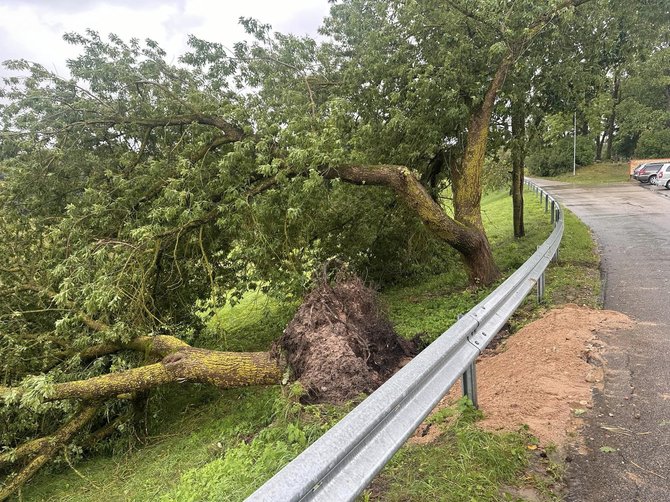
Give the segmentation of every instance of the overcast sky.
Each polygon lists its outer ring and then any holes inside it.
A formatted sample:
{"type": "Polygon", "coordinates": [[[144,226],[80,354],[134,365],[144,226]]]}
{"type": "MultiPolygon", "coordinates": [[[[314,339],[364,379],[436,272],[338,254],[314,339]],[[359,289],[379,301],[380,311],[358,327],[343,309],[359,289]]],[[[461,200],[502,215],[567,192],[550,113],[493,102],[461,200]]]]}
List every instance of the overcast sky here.
{"type": "Polygon", "coordinates": [[[239,16],[251,17],[272,25],[275,31],[314,35],[329,9],[328,0],[92,0],[0,0],[0,61],[19,58],[37,62],[50,69],[64,73],[66,59],[77,54],[76,48],[64,42],[61,35],[67,32],[82,32],[89,27],[104,36],[111,32],[126,40],[134,37],[155,39],[167,52],[169,58],[175,58],[185,51],[187,35],[192,34],[200,38],[229,45],[243,38],[244,33],[238,23],[239,16]]]}

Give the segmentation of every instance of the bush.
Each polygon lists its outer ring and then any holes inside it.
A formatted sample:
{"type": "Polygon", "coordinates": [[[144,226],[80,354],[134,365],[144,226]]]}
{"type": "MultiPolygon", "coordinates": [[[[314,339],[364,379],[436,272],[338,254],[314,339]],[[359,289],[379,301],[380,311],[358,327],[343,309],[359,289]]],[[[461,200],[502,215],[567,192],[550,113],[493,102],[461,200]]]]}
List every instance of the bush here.
{"type": "Polygon", "coordinates": [[[670,128],[666,128],[662,129],[648,130],[641,133],[635,152],[635,156],[639,158],[647,158],[670,157],[670,128]]]}
{"type": "MultiPolygon", "coordinates": [[[[528,171],[532,174],[543,176],[553,176],[570,171],[573,166],[573,141],[572,137],[565,137],[560,139],[550,146],[539,146],[532,149],[527,160],[528,171]]],[[[592,141],[589,137],[577,136],[576,161],[577,165],[588,165],[593,163],[595,158],[595,149],[592,141]]]]}

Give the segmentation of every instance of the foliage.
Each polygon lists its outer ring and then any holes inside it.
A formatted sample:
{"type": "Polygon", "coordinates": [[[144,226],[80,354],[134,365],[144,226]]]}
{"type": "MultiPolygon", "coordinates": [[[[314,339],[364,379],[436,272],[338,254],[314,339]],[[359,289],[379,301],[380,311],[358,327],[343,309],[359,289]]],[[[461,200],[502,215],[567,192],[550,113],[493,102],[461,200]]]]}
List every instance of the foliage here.
{"type": "MultiPolygon", "coordinates": [[[[528,167],[531,174],[535,174],[541,176],[553,176],[570,171],[573,169],[573,138],[569,137],[564,137],[554,142],[540,147],[536,147],[533,152],[529,155],[528,162],[528,167]]],[[[593,163],[595,155],[592,142],[587,138],[578,135],[576,145],[576,164],[580,166],[588,165],[593,163]]]]}
{"type": "Polygon", "coordinates": [[[482,179],[482,183],[485,194],[498,191],[510,186],[512,165],[511,163],[510,152],[505,150],[500,150],[494,155],[489,155],[485,160],[484,169],[482,179]]]}
{"type": "MultiPolygon", "coordinates": [[[[472,284],[491,284],[499,275],[483,226],[480,208],[484,162],[492,110],[509,71],[551,26],[576,24],[572,2],[477,2],[474,10],[462,3],[347,0],[334,3],[323,30],[323,41],[271,32],[271,27],[250,19],[241,20],[251,39],[228,48],[190,36],[188,52],[172,63],[155,41],[104,37],[92,31],[64,36],[80,53],[68,62],[69,75],[64,78],[35,63],[19,60],[5,63],[10,73],[0,90],[1,165],[0,200],[0,317],[2,396],[14,405],[0,409],[3,443],[13,448],[28,438],[52,432],[77,410],[68,402],[45,403],[53,385],[131,369],[151,362],[149,353],[126,349],[142,335],[173,335],[190,344],[218,343],[206,331],[208,319],[199,312],[240,301],[248,291],[258,291],[290,304],[303,293],[320,264],[335,257],[369,279],[388,284],[437,271],[456,276],[455,251],[442,251],[447,244],[459,252],[472,284]],[[441,205],[440,195],[450,183],[454,213],[441,205]]],[[[134,405],[115,401],[105,404],[106,418],[123,416],[134,405]]],[[[265,346],[270,330],[235,346],[265,346]]]]}
{"type": "MultiPolygon", "coordinates": [[[[89,500],[93,493],[112,499],[152,500],[167,494],[191,495],[207,486],[210,478],[217,480],[217,487],[247,474],[236,472],[235,466],[248,470],[247,459],[260,460],[262,465],[253,471],[260,476],[250,482],[256,487],[271,475],[278,459],[289,460],[299,444],[279,429],[290,423],[309,434],[320,434],[317,423],[330,423],[342,412],[329,408],[312,407],[305,411],[314,419],[320,413],[323,418],[315,422],[305,421],[303,413],[293,400],[282,397],[277,389],[228,391],[222,395],[203,389],[198,394],[189,389],[169,388],[157,396],[150,409],[154,418],[150,432],[151,439],[129,451],[127,440],[119,439],[105,444],[106,455],[100,455],[77,464],[77,469],[86,479],[64,466],[38,478],[24,489],[24,497],[33,500],[65,499],[75,501],[89,500]],[[279,439],[278,451],[274,453],[272,444],[258,440],[259,432],[269,425],[273,429],[263,437],[279,439]],[[228,450],[233,450],[235,461],[224,461],[228,450]],[[217,469],[207,467],[216,460],[217,469]],[[250,448],[250,438],[258,443],[250,448]],[[188,472],[183,483],[181,475],[188,472]]],[[[421,280],[418,284],[394,287],[384,295],[397,328],[408,337],[422,331],[433,337],[444,331],[451,316],[444,302],[453,297],[470,300],[452,311],[456,313],[468,310],[477,302],[477,294],[459,292],[467,285],[462,272],[450,278],[444,275],[421,280]]],[[[599,300],[599,263],[595,246],[588,229],[572,213],[566,212],[566,227],[560,262],[550,267],[546,283],[547,305],[569,301],[596,306],[599,300]]],[[[212,319],[211,343],[226,343],[233,348],[264,328],[284,308],[259,294],[247,294],[237,306],[224,308],[212,319]]],[[[488,216],[489,229],[498,228],[493,234],[505,239],[497,259],[511,263],[515,250],[510,245],[508,217],[497,217],[508,197],[501,193],[486,198],[483,207],[488,216]]],[[[548,219],[535,200],[526,204],[529,239],[541,241],[548,219]]],[[[537,303],[531,296],[513,321],[516,328],[538,312],[537,303]]],[[[458,409],[447,408],[430,421],[446,425],[452,417],[461,415],[458,409]]],[[[416,479],[403,490],[417,490],[426,482],[422,472],[417,472],[416,479]]],[[[237,494],[248,493],[245,487],[225,485],[237,494]]],[[[478,471],[475,476],[492,479],[485,471],[478,471]]],[[[487,441],[499,442],[496,438],[484,436],[487,441]]],[[[422,455],[420,450],[415,450],[410,456],[422,455]]],[[[459,425],[469,427],[471,419],[459,425]]],[[[299,395],[300,391],[295,389],[290,395],[299,395]]],[[[215,497],[223,497],[221,490],[215,497]]]]}
{"type": "Polygon", "coordinates": [[[667,143],[670,127],[670,114],[669,110],[670,99],[668,95],[670,67],[670,49],[666,46],[657,47],[649,56],[638,61],[630,67],[630,73],[622,85],[622,100],[620,106],[619,136],[614,147],[620,155],[645,158],[670,155],[667,143]]]}
{"type": "MultiPolygon", "coordinates": [[[[657,130],[646,130],[641,133],[635,150],[635,156],[639,158],[665,158],[670,157],[670,126],[669,127],[657,130]]],[[[670,124],[670,119],[668,123],[670,124]]]]}

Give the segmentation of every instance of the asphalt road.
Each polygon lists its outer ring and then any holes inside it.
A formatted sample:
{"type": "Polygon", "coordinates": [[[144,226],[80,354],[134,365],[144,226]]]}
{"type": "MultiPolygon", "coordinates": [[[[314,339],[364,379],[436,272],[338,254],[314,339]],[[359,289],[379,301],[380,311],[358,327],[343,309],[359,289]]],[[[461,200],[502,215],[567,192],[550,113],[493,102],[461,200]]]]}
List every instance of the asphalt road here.
{"type": "Polygon", "coordinates": [[[625,184],[593,186],[581,186],[542,180],[535,180],[592,229],[601,251],[604,277],[604,308],[626,313],[637,321],[634,329],[608,336],[607,341],[604,390],[595,392],[593,409],[587,412],[584,433],[587,453],[571,452],[568,465],[566,502],[623,501],[670,501],[670,322],[670,191],[632,181],[625,184]]]}

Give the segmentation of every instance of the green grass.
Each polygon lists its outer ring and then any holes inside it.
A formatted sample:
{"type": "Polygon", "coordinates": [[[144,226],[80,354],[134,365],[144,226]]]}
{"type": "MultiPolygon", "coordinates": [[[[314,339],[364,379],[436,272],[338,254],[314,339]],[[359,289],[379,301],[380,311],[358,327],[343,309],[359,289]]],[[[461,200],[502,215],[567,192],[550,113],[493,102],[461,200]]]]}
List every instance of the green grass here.
{"type": "MultiPolygon", "coordinates": [[[[123,501],[242,500],[346,413],[350,407],[302,406],[296,401],[301,389],[254,389],[219,392],[209,388],[173,386],[158,392],[152,403],[153,425],[146,445],[111,444],[112,451],[76,464],[76,472],[65,463],[39,476],[22,491],[23,500],[44,501],[123,501]]],[[[531,440],[525,431],[501,435],[479,430],[475,425],[477,414],[463,405],[452,412],[440,412],[434,424],[445,429],[439,441],[429,446],[402,448],[373,487],[372,498],[391,500],[500,500],[501,487],[522,478],[528,461],[524,446],[531,440]]],[[[382,294],[399,332],[407,337],[423,331],[432,339],[448,328],[459,313],[466,312],[492,289],[468,290],[464,272],[459,268],[410,286],[396,287],[382,294]]],[[[200,345],[230,350],[266,350],[283,329],[296,308],[272,301],[260,294],[248,293],[237,306],[223,308],[210,320],[206,334],[198,341],[200,345]]],[[[588,231],[573,215],[566,213],[566,230],[558,264],[548,270],[546,306],[565,301],[596,305],[599,297],[598,257],[588,231]]],[[[549,233],[548,217],[539,202],[526,192],[526,239],[512,238],[511,200],[504,192],[485,197],[483,205],[484,221],[500,268],[508,274],[526,260],[549,233]]],[[[518,326],[539,314],[532,294],[514,320],[518,326]]]]}
{"type": "MultiPolygon", "coordinates": [[[[273,421],[273,404],[280,394],[277,388],[260,389],[227,391],[209,403],[194,403],[192,399],[177,399],[183,403],[188,401],[188,405],[179,410],[175,407],[173,399],[169,410],[163,409],[165,415],[173,414],[174,420],[164,420],[160,427],[149,437],[146,446],[133,445],[127,452],[113,455],[100,455],[78,464],[76,472],[65,465],[41,476],[23,489],[23,500],[74,501],[112,500],[119,501],[142,500],[154,500],[179,482],[181,476],[194,467],[206,465],[228,448],[239,443],[241,438],[251,437],[273,421]]],[[[188,393],[192,397],[194,390],[189,388],[188,393]]],[[[175,398],[174,388],[170,397],[175,398]]]]}
{"type": "Polygon", "coordinates": [[[198,346],[229,351],[262,351],[267,350],[283,331],[297,308],[297,305],[289,305],[281,303],[259,292],[249,292],[234,306],[227,305],[216,312],[209,322],[207,332],[203,341],[199,340],[198,346]]]}
{"type": "Polygon", "coordinates": [[[425,445],[409,445],[400,450],[373,483],[363,498],[392,502],[419,501],[438,501],[449,502],[514,500],[503,498],[501,487],[509,485],[518,485],[519,478],[523,475],[529,463],[527,445],[536,442],[523,428],[516,432],[497,434],[483,431],[475,424],[481,415],[462,399],[458,404],[440,411],[431,422],[433,427],[439,427],[441,434],[433,443],[425,445]]]}
{"type": "Polygon", "coordinates": [[[574,176],[571,171],[549,179],[571,183],[580,184],[601,184],[625,182],[629,181],[629,167],[627,163],[598,163],[587,166],[578,167],[574,176]]]}

